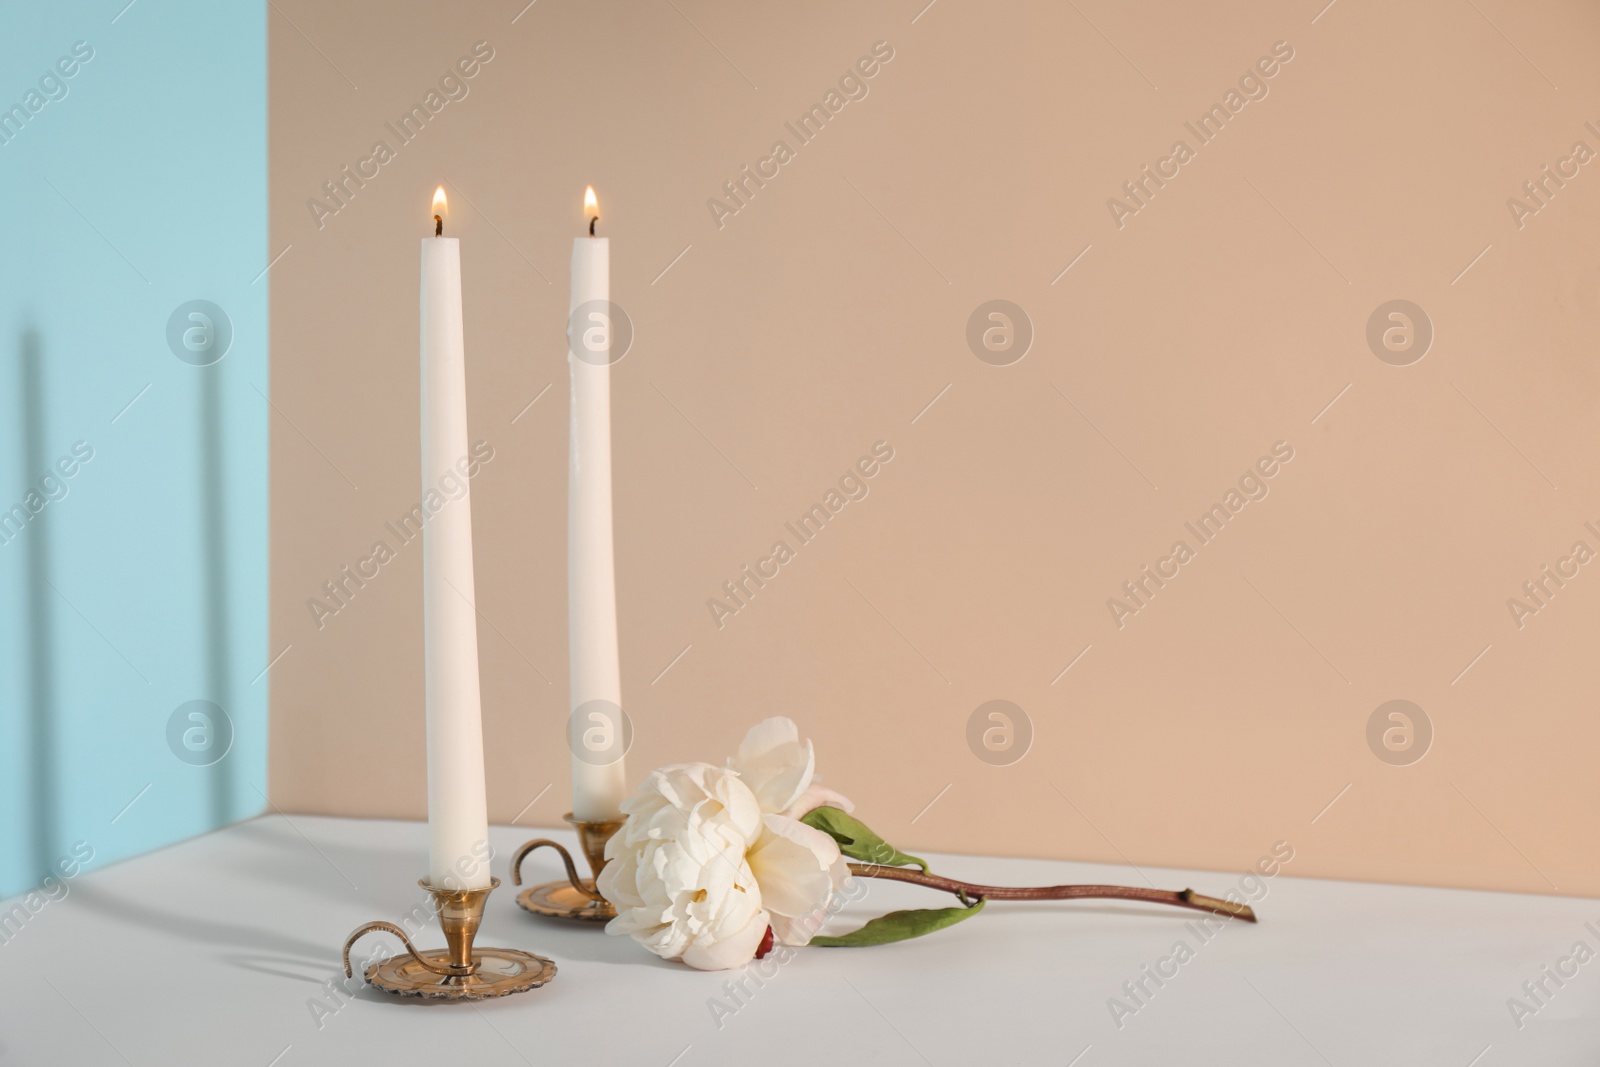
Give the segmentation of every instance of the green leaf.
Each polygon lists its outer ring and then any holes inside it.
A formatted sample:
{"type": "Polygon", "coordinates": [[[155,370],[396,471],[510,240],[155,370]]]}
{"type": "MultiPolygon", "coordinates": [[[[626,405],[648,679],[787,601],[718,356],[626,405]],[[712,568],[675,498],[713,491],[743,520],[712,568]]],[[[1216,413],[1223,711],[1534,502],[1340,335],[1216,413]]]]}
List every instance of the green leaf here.
{"type": "Polygon", "coordinates": [[[917,866],[926,874],[930,868],[923,859],[899,851],[858,820],[840,809],[826,806],[815,809],[802,818],[802,822],[833,837],[839,845],[842,853],[851,858],[878,865],[892,867],[917,866]]]}
{"type": "Polygon", "coordinates": [[[974,906],[896,911],[871,920],[857,930],[838,936],[819,936],[812,938],[810,944],[825,947],[863,947],[891,943],[925,935],[958,923],[976,914],[983,909],[985,902],[980,899],[974,906]]]}

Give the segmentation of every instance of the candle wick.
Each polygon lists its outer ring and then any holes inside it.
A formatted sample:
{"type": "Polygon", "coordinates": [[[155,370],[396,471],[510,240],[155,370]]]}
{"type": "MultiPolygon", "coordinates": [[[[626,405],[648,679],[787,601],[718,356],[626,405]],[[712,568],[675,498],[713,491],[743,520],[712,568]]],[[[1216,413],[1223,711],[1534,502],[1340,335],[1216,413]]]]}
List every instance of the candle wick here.
{"type": "Polygon", "coordinates": [[[435,233],[435,237],[442,236],[442,227],[443,223],[442,216],[436,214],[434,217],[436,225],[435,233]]]}
{"type": "Polygon", "coordinates": [[[589,228],[589,235],[594,238],[595,235],[595,227],[598,220],[598,215],[591,218],[589,228]]]}

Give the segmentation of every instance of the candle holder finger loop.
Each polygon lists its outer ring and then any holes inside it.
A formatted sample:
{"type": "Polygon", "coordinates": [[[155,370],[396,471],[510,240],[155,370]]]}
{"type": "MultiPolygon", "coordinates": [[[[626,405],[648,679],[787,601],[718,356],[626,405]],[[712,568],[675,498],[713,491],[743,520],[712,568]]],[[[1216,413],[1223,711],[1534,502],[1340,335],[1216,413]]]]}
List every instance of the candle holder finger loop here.
{"type": "Polygon", "coordinates": [[[593,884],[579,878],[573,858],[569,851],[560,843],[550,839],[535,839],[521,845],[512,859],[512,875],[514,884],[520,886],[522,882],[520,872],[521,863],[528,854],[541,847],[551,848],[559,853],[565,866],[569,884],[571,888],[595,901],[604,901],[603,897],[592,888],[593,884]]]}
{"type": "Polygon", "coordinates": [[[556,967],[552,960],[519,950],[474,946],[488,896],[501,882],[492,877],[489,886],[475,889],[442,888],[418,882],[428,892],[447,943],[444,949],[417,950],[402,927],[382,920],[365,923],[350,934],[342,953],[346,976],[354,976],[349,954],[357,939],[377,929],[397,935],[406,951],[366,966],[363,977],[373,987],[395,995],[440,1000],[476,1000],[504,996],[543,986],[555,976],[556,967]]]}
{"type": "Polygon", "coordinates": [[[415,947],[404,930],[397,925],[386,921],[379,920],[366,923],[352,932],[345,944],[342,953],[345,973],[347,977],[353,977],[353,970],[350,961],[350,952],[357,940],[369,932],[380,930],[392,933],[398,937],[411,957],[422,967],[434,973],[445,976],[462,973],[449,966],[439,966],[426,959],[415,947]]]}
{"type": "Polygon", "coordinates": [[[525,856],[539,847],[550,847],[560,852],[568,879],[537,884],[522,892],[517,899],[518,905],[533,914],[588,924],[605,923],[616,916],[616,909],[597,890],[597,880],[606,863],[605,854],[606,843],[623,826],[623,820],[579,820],[569,813],[564,819],[577,830],[581,848],[591,868],[592,878],[580,878],[572,854],[560,843],[547,839],[535,839],[523,844],[514,855],[512,869],[514,883],[521,885],[520,866],[525,856]]]}

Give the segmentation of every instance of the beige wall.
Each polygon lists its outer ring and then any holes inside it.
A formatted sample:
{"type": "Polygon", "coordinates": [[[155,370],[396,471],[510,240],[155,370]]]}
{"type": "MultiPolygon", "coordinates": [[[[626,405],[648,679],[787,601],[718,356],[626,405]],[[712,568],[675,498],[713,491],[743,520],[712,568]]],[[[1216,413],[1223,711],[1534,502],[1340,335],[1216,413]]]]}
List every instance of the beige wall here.
{"type": "Polygon", "coordinates": [[[419,549],[408,546],[319,631],[306,603],[418,499],[417,244],[434,184],[450,187],[465,265],[471,427],[496,453],[473,487],[491,817],[534,825],[565,812],[565,268],[586,182],[599,189],[613,250],[613,291],[638,331],[614,378],[617,550],[625,704],[638,727],[630,777],[669,760],[720,759],[759,715],[791,713],[817,741],[825,773],[885,836],[907,847],[1239,869],[1288,840],[1291,874],[1584,894],[1600,893],[1596,760],[1600,562],[1588,564],[1519,629],[1506,600],[1600,525],[1595,329],[1600,316],[1600,163],[1587,165],[1519,228],[1506,201],[1600,126],[1599,13],[1581,3],[1264,4],[961,3],[777,4],[538,1],[429,5],[281,2],[271,11],[272,250],[273,401],[272,650],[272,793],[287,811],[419,817],[424,811],[419,549]],[[895,455],[821,535],[719,630],[706,604],[878,440],[895,455]],[[773,142],[879,40],[895,52],[855,101],[719,230],[706,201],[773,142]],[[495,52],[469,87],[319,230],[307,204],[479,41],[495,52]],[[1170,147],[1279,40],[1294,51],[1254,100],[1119,229],[1106,201],[1170,147]],[[964,340],[969,314],[994,297],[1021,305],[1037,333],[1030,353],[1010,367],[981,363],[964,340]],[[1420,304],[1436,331],[1426,358],[1406,367],[1381,363],[1364,338],[1373,309],[1397,297],[1420,304]],[[988,699],[1016,701],[1036,730],[1025,759],[991,767],[968,750],[967,718],[988,699]],[[1436,735],[1424,760],[1394,767],[1368,748],[1367,719],[1391,698],[1418,703],[1436,735]],[[1294,454],[1211,545],[1185,529],[1279,441],[1294,454]],[[1120,629],[1106,601],[1182,538],[1196,556],[1120,629]]]}

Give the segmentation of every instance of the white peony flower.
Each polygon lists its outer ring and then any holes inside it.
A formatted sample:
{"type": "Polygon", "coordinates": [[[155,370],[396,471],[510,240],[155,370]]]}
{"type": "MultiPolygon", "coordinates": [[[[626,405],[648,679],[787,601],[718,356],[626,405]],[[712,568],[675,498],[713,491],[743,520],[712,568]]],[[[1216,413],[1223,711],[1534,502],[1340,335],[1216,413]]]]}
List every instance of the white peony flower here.
{"type": "Polygon", "coordinates": [[[761,813],[754,796],[733,772],[702,763],[671,766],[656,770],[622,806],[625,824],[608,842],[598,888],[619,913],[606,927],[610,933],[627,934],[664,959],[680,958],[702,970],[735,966],[754,956],[771,920],[762,906],[757,881],[745,859],[751,840],[761,832],[761,813]]]}
{"type": "Polygon", "coordinates": [[[753,727],[726,769],[703,763],[669,766],[653,772],[622,806],[627,821],[608,843],[598,888],[619,913],[607,926],[608,933],[629,935],[656,954],[701,969],[734,968],[754,958],[770,931],[777,942],[794,946],[806,945],[820,926],[833,893],[843,885],[849,871],[833,837],[798,821],[806,813],[823,803],[850,809],[848,799],[813,784],[814,756],[810,743],[801,741],[793,721],[773,717],[753,727]]]}

